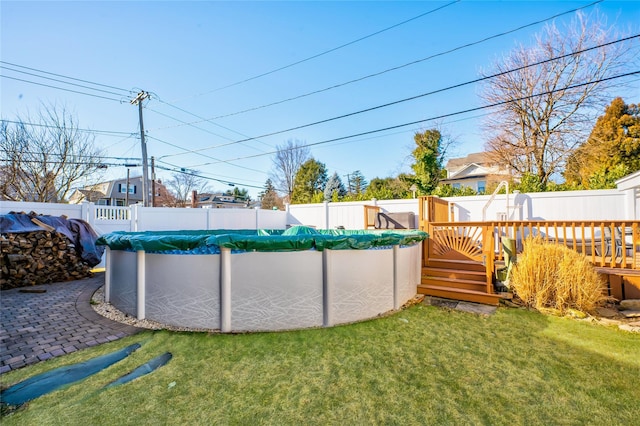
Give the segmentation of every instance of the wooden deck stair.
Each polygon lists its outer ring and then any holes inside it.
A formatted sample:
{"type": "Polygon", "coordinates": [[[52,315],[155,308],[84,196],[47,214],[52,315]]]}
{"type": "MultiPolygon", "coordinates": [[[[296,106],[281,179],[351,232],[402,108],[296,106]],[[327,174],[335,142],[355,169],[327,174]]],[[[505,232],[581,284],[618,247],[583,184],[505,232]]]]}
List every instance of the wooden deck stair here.
{"type": "Polygon", "coordinates": [[[501,297],[500,295],[487,293],[485,267],[479,262],[467,260],[429,259],[426,266],[422,270],[421,283],[418,287],[418,293],[426,295],[463,301],[467,301],[492,305],[498,305],[501,297]]]}

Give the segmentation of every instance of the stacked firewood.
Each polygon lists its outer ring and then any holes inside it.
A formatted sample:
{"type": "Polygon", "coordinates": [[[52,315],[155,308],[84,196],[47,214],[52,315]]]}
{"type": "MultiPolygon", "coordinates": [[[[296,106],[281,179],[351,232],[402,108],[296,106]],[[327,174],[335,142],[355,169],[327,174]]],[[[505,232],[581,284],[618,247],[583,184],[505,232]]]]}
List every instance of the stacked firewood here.
{"type": "Polygon", "coordinates": [[[6,289],[79,279],[91,276],[91,267],[84,262],[77,253],[75,247],[67,237],[54,231],[43,230],[34,232],[22,233],[9,233],[0,235],[0,264],[1,270],[0,289],[6,289]]]}

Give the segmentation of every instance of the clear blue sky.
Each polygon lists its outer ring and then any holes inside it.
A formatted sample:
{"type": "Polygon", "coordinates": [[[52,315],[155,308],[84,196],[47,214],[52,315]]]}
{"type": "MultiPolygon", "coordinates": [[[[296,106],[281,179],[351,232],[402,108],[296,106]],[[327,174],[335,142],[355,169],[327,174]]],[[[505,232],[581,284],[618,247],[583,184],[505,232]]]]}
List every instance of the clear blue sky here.
{"type": "MultiPolygon", "coordinates": [[[[420,1],[329,2],[321,1],[204,2],[63,2],[1,1],[1,112],[5,120],[37,111],[40,102],[63,104],[77,116],[81,128],[125,133],[112,136],[96,134],[96,145],[104,149],[107,163],[124,164],[141,157],[137,108],[127,103],[132,96],[121,90],[99,87],[116,94],[103,93],[25,74],[43,74],[6,64],[10,63],[128,90],[144,89],[153,95],[145,104],[144,123],[148,136],[148,155],[158,159],[158,165],[198,170],[202,175],[246,187],[255,198],[268,176],[275,147],[292,138],[311,144],[478,107],[480,86],[472,85],[334,121],[240,143],[233,142],[311,123],[476,79],[479,72],[519,43],[528,44],[544,24],[539,24],[397,70],[292,101],[189,126],[181,124],[230,114],[334,86],[485,39],[590,3],[586,1],[462,1],[446,6],[450,2],[420,1]],[[440,10],[300,64],[242,83],[237,83],[346,44],[443,6],[440,10]],[[5,78],[12,77],[113,98],[107,100],[5,78]],[[183,151],[212,148],[187,155],[183,151]]],[[[359,169],[366,178],[393,176],[409,169],[414,132],[434,127],[434,121],[311,147],[312,155],[346,180],[345,175],[359,169]]],[[[460,156],[483,150],[482,111],[439,120],[441,128],[459,141],[449,156],[460,156]]],[[[586,9],[586,13],[598,8],[621,32],[638,33],[640,28],[640,1],[606,1],[586,9]]],[[[640,85],[619,94],[628,102],[640,102],[640,85]]],[[[124,166],[110,166],[106,178],[126,176],[124,166]]],[[[214,189],[223,191],[231,187],[211,180],[214,189]]],[[[556,18],[556,24],[562,26],[572,15],[556,18]]],[[[158,177],[168,179],[170,172],[159,170],[158,177]]]]}

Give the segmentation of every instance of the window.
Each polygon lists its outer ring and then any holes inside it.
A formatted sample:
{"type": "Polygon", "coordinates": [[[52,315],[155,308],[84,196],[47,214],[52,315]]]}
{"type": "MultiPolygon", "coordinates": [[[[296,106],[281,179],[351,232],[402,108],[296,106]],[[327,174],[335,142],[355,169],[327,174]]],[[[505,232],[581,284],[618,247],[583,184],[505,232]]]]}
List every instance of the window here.
{"type": "MultiPolygon", "coordinates": [[[[122,193],[126,193],[126,184],[120,184],[118,185],[119,189],[119,192],[122,193]]],[[[136,192],[136,186],[130,184],[129,187],[129,194],[135,194],[136,192]]]]}
{"type": "Polygon", "coordinates": [[[109,200],[107,199],[100,199],[96,201],[96,205],[99,205],[104,206],[109,205],[109,200]]]}
{"type": "Polygon", "coordinates": [[[461,184],[459,183],[453,183],[452,187],[457,189],[461,188],[461,184]]]}
{"type": "Polygon", "coordinates": [[[478,181],[477,184],[477,191],[481,193],[485,192],[486,188],[486,181],[478,181]]]}
{"type": "Polygon", "coordinates": [[[125,200],[121,199],[116,199],[115,202],[116,202],[115,205],[118,206],[125,206],[125,200]]]}

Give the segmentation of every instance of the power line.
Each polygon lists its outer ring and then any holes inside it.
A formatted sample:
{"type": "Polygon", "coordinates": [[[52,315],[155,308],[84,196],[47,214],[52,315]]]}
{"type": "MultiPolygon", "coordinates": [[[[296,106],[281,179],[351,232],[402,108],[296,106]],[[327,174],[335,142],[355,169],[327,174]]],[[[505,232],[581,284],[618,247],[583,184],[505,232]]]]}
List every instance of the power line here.
{"type": "MultiPolygon", "coordinates": [[[[185,124],[196,129],[204,132],[221,138],[232,142],[232,139],[213,132],[207,129],[202,128],[169,115],[150,108],[148,107],[144,107],[148,110],[155,113],[174,120],[185,124]]],[[[242,144],[258,151],[264,152],[252,146],[247,144],[242,144]]],[[[231,129],[225,128],[233,132],[241,135],[247,138],[247,135],[242,135],[242,134],[231,129]]],[[[174,106],[161,101],[159,101],[166,104],[170,106],[174,106]]],[[[211,123],[217,125],[224,128],[224,126],[221,126],[215,123],[211,123]]],[[[271,146],[268,147],[272,148],[271,146]]]]}
{"type": "Polygon", "coordinates": [[[98,98],[114,101],[122,103],[122,100],[107,97],[78,91],[60,87],[49,85],[28,80],[21,79],[4,75],[0,75],[0,77],[6,78],[23,82],[51,88],[65,91],[84,95],[93,97],[98,98]]]}
{"type": "Polygon", "coordinates": [[[67,76],[33,68],[21,65],[0,60],[0,63],[6,64],[12,66],[26,69],[37,72],[55,76],[63,78],[82,82],[113,89],[118,90],[129,93],[133,91],[125,89],[109,85],[94,82],[77,78],[67,76]]]}
{"type": "MultiPolygon", "coordinates": [[[[621,78],[640,74],[640,70],[614,76],[568,86],[558,89],[546,91],[535,94],[508,100],[455,112],[427,118],[415,121],[387,127],[331,139],[299,146],[300,147],[309,147],[372,134],[414,125],[477,111],[494,108],[500,106],[558,92],[621,78]]],[[[266,153],[234,158],[224,162],[243,160],[277,153],[277,151],[266,153]]]]}
{"type": "MultiPolygon", "coordinates": [[[[156,159],[156,162],[159,162],[171,167],[182,170],[183,169],[187,170],[196,171],[200,173],[204,173],[196,169],[197,166],[184,167],[164,161],[156,159]]],[[[232,179],[232,180],[237,178],[221,175],[217,175],[209,173],[205,173],[211,176],[216,176],[224,178],[232,179]]],[[[252,182],[256,182],[258,181],[247,180],[246,181],[252,182]]]]}
{"type": "MultiPolygon", "coordinates": [[[[199,121],[195,123],[203,122],[209,122],[214,125],[244,137],[249,138],[246,134],[241,133],[229,128],[216,123],[211,122],[198,115],[188,111],[182,108],[167,102],[160,100],[162,99],[157,98],[159,102],[169,106],[199,119],[199,121]]],[[[194,123],[188,123],[168,115],[165,116],[190,126],[194,123]]],[[[274,148],[272,146],[265,143],[257,139],[252,139],[265,145],[270,148],[274,148]]],[[[205,130],[198,127],[192,126],[198,129],[209,132],[205,130]]],[[[230,140],[231,139],[216,135],[224,139],[230,140]]],[[[257,148],[246,145],[249,147],[258,150],[257,148]]],[[[164,114],[154,111],[155,112],[164,115],[164,114]]]]}
{"type": "MultiPolygon", "coordinates": [[[[90,155],[76,154],[72,155],[61,153],[51,152],[47,152],[46,155],[48,156],[67,157],[71,156],[77,158],[99,159],[117,160],[128,161],[132,160],[136,161],[140,161],[139,157],[134,158],[132,157],[103,156],[101,155],[90,155]]],[[[43,155],[43,153],[41,152],[25,151],[21,151],[21,153],[29,155],[43,155]]]]}
{"type": "MultiPolygon", "coordinates": [[[[202,118],[201,121],[196,121],[188,124],[196,124],[207,121],[211,121],[254,111],[288,102],[310,96],[335,89],[394,71],[445,55],[459,50],[477,45],[493,39],[498,38],[529,27],[537,25],[552,19],[590,7],[602,2],[603,0],[598,0],[587,5],[560,13],[544,19],[540,20],[497,34],[441,52],[413,61],[404,64],[351,80],[292,97],[262,105],[206,119],[202,118]]],[[[182,125],[176,125],[155,129],[157,130],[178,127],[182,125]]]]}
{"type": "MultiPolygon", "coordinates": [[[[263,171],[243,166],[231,163],[227,163],[226,161],[204,154],[198,153],[200,156],[214,160],[216,164],[222,162],[234,167],[236,167],[255,172],[264,173],[263,171]]],[[[190,151],[180,146],[163,140],[153,136],[146,136],[149,138],[165,144],[182,150],[187,151],[188,154],[190,151]]],[[[161,161],[161,159],[170,156],[174,155],[166,155],[157,159],[156,161],[161,161]]]]}
{"type": "MultiPolygon", "coordinates": [[[[337,120],[383,108],[435,94],[483,81],[507,74],[561,59],[604,47],[636,38],[640,37],[640,33],[635,35],[572,52],[556,57],[549,58],[530,64],[515,68],[491,75],[428,92],[376,106],[353,112],[297,126],[282,130],[256,136],[256,138],[262,138],[272,136],[337,120]]],[[[186,153],[193,153],[249,141],[254,138],[250,138],[195,150],[186,153]]],[[[183,155],[183,153],[173,155],[183,155]]]]}
{"type": "Polygon", "coordinates": [[[262,189],[264,188],[262,186],[258,186],[246,184],[238,183],[240,182],[227,181],[211,177],[205,176],[200,173],[195,173],[183,168],[174,170],[169,168],[156,165],[157,168],[175,173],[179,173],[196,177],[204,179],[216,181],[230,186],[237,186],[248,187],[262,189]]]}
{"type": "Polygon", "coordinates": [[[110,94],[118,96],[122,94],[114,92],[101,89],[94,88],[89,86],[69,82],[62,80],[49,77],[43,76],[37,74],[19,70],[0,65],[0,68],[15,72],[16,72],[32,76],[53,81],[78,87],[110,94]]]}
{"type": "MultiPolygon", "coordinates": [[[[257,79],[300,64],[330,53],[359,42],[395,28],[421,18],[459,2],[461,0],[455,0],[447,4],[438,7],[409,19],[375,32],[338,46],[306,58],[258,75],[221,87],[185,98],[179,99],[180,100],[193,98],[216,92],[228,88],[232,87],[257,79]]],[[[177,100],[171,101],[176,103],[177,100]]]]}
{"type": "MultiPolygon", "coordinates": [[[[101,134],[105,136],[114,136],[121,137],[121,135],[132,135],[136,133],[132,132],[111,131],[105,130],[97,130],[87,129],[75,128],[72,130],[83,132],[87,132],[92,133],[101,134]]],[[[48,128],[56,129],[60,128],[57,126],[49,125],[19,121],[0,119],[0,122],[4,122],[9,123],[23,125],[48,128]]]]}

